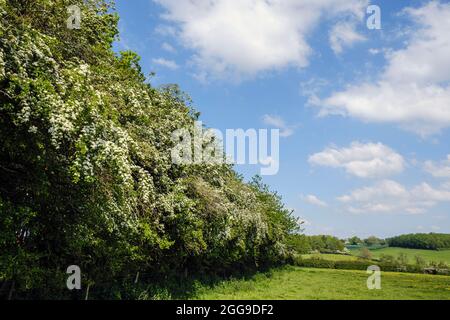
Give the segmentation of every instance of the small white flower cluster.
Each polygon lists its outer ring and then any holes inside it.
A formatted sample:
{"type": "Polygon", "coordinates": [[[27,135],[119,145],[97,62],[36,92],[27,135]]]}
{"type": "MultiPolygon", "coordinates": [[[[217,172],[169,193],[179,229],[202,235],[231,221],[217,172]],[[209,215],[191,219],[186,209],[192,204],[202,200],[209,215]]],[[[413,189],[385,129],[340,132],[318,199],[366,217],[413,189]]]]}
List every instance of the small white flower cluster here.
{"type": "Polygon", "coordinates": [[[65,103],[59,99],[59,96],[55,96],[48,96],[51,98],[49,102],[52,108],[49,121],[50,123],[50,127],[48,130],[51,136],[52,143],[57,150],[60,146],[64,138],[65,137],[75,132],[74,120],[75,120],[77,116],[77,111],[72,105],[65,103]]]}
{"type": "Polygon", "coordinates": [[[137,173],[137,188],[136,188],[139,196],[142,200],[143,204],[148,205],[152,205],[153,202],[154,204],[155,198],[155,192],[153,180],[152,176],[145,170],[138,166],[134,166],[134,168],[133,168],[137,173]]]}
{"type": "Polygon", "coordinates": [[[88,76],[90,72],[89,67],[90,66],[84,63],[81,63],[78,69],[79,73],[82,75],[87,77],[88,76]]]}

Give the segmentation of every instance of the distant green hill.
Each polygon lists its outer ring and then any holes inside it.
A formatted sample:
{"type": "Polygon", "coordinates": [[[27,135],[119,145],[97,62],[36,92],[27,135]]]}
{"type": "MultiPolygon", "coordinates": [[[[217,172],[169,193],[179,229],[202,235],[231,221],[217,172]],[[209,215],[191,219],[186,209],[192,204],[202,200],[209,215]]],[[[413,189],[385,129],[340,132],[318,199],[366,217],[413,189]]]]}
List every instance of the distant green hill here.
{"type": "MultiPolygon", "coordinates": [[[[406,254],[410,263],[412,263],[415,261],[415,257],[418,256],[422,257],[426,262],[445,262],[450,265],[450,250],[434,250],[414,249],[394,247],[386,247],[384,248],[369,248],[373,256],[373,258],[377,259],[383,255],[391,255],[397,257],[401,253],[406,254]]],[[[350,251],[352,255],[357,256],[360,252],[360,248],[351,248],[350,251]]]]}

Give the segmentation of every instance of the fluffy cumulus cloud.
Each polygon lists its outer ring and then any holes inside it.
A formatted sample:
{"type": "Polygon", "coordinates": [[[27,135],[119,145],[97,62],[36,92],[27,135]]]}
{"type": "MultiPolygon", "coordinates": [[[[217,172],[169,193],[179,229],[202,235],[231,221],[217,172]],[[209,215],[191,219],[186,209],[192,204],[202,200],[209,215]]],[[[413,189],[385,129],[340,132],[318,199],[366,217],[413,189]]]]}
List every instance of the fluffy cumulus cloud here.
{"type": "Polygon", "coordinates": [[[376,82],[350,85],[342,91],[334,93],[328,97],[314,102],[322,107],[320,115],[335,114],[354,117],[369,122],[394,123],[405,129],[424,136],[436,133],[450,126],[450,38],[448,34],[450,27],[450,3],[441,3],[434,1],[418,8],[408,8],[403,11],[416,22],[417,30],[411,33],[411,37],[404,48],[397,50],[392,50],[385,53],[387,63],[376,82]]]}
{"type": "Polygon", "coordinates": [[[303,201],[309,204],[320,207],[327,207],[327,203],[319,199],[317,196],[313,195],[305,195],[307,196],[302,195],[301,197],[303,201]]]}
{"type": "Polygon", "coordinates": [[[267,125],[273,126],[274,127],[280,129],[280,136],[283,137],[288,137],[294,134],[294,126],[287,125],[285,121],[281,117],[274,115],[269,115],[267,114],[263,116],[263,122],[267,125]]]}
{"type": "Polygon", "coordinates": [[[390,148],[381,143],[369,143],[365,144],[358,142],[353,142],[349,147],[343,148],[331,147],[327,148],[321,152],[314,154],[309,157],[309,163],[313,165],[324,166],[335,168],[343,168],[350,174],[362,178],[384,177],[402,172],[404,168],[404,160],[402,156],[390,148]]]}
{"type": "Polygon", "coordinates": [[[357,32],[356,29],[355,23],[347,22],[342,22],[336,24],[332,29],[330,33],[329,39],[332,50],[337,54],[342,53],[344,47],[348,47],[352,45],[357,42],[361,42],[367,39],[362,35],[357,32]]]}
{"type": "Polygon", "coordinates": [[[373,185],[354,190],[348,194],[337,198],[338,200],[346,205],[349,212],[356,213],[384,213],[413,214],[425,213],[430,208],[441,202],[450,202],[450,191],[437,189],[426,183],[423,183],[410,189],[406,188],[397,182],[390,180],[382,180],[373,185]]]}
{"type": "Polygon", "coordinates": [[[450,153],[448,156],[447,154],[447,159],[440,162],[428,161],[425,162],[424,167],[426,171],[435,177],[440,178],[450,178],[450,153]]]}
{"type": "MultiPolygon", "coordinates": [[[[307,66],[312,50],[307,41],[307,36],[317,25],[322,18],[344,17],[348,19],[362,19],[368,0],[241,0],[237,1],[221,0],[154,0],[165,8],[166,12],[163,16],[169,24],[175,25],[177,29],[176,36],[182,43],[186,47],[194,52],[193,62],[199,69],[200,76],[206,77],[210,76],[221,77],[232,74],[239,76],[251,76],[261,72],[273,70],[290,66],[301,68],[307,66]]],[[[338,41],[341,45],[353,41],[354,35],[349,36],[341,32],[338,41]]]]}

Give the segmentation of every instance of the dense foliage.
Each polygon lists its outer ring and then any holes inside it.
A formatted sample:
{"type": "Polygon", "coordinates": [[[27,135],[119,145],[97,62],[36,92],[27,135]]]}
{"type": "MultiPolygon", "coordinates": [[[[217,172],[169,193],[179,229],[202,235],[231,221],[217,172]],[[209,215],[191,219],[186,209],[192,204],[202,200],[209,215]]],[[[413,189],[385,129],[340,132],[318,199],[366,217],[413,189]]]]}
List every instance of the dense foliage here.
{"type": "Polygon", "coordinates": [[[435,233],[423,234],[417,233],[419,234],[407,234],[394,237],[387,239],[389,246],[394,247],[398,247],[418,249],[429,249],[433,250],[444,249],[450,249],[450,234],[443,234],[435,233]]]}
{"type": "Polygon", "coordinates": [[[390,262],[378,261],[373,261],[365,259],[358,260],[352,261],[335,261],[324,259],[314,258],[304,259],[298,258],[295,264],[302,267],[319,268],[339,269],[354,270],[367,270],[368,267],[375,264],[380,267],[381,270],[385,272],[389,271],[400,272],[423,273],[423,269],[419,266],[412,264],[402,264],[397,261],[390,262]]]}
{"type": "Polygon", "coordinates": [[[387,244],[386,240],[378,238],[379,237],[373,236],[369,236],[368,238],[364,239],[363,240],[356,236],[352,236],[354,237],[348,238],[346,242],[348,246],[361,246],[376,247],[387,246],[387,244]]]}
{"type": "Polygon", "coordinates": [[[360,237],[354,236],[348,239],[348,243],[351,245],[358,245],[364,242],[359,238],[360,237]]]}
{"type": "Polygon", "coordinates": [[[345,247],[344,242],[336,237],[328,235],[319,235],[309,236],[301,234],[294,234],[289,236],[289,244],[292,249],[296,252],[300,254],[304,254],[309,253],[314,251],[322,253],[333,253],[339,251],[343,251],[345,247]]]}
{"type": "Polygon", "coordinates": [[[179,128],[191,128],[199,116],[190,105],[189,99],[174,85],[159,89],[150,86],[141,71],[138,56],[132,52],[113,53],[112,44],[117,37],[117,17],[111,4],[105,0],[0,0],[0,284],[15,296],[57,298],[71,295],[65,287],[68,265],[80,265],[84,285],[117,282],[126,275],[144,272],[162,275],[210,272],[218,273],[281,262],[290,255],[284,242],[288,234],[296,230],[298,224],[276,194],[271,192],[258,178],[247,184],[227,165],[174,165],[171,160],[172,132],[179,128]],[[81,8],[82,16],[81,30],[66,28],[67,7],[75,4],[81,8]]]}
{"type": "Polygon", "coordinates": [[[378,238],[374,236],[371,236],[367,238],[363,240],[363,241],[365,245],[370,247],[377,246],[382,246],[386,245],[386,241],[383,239],[378,238]]]}

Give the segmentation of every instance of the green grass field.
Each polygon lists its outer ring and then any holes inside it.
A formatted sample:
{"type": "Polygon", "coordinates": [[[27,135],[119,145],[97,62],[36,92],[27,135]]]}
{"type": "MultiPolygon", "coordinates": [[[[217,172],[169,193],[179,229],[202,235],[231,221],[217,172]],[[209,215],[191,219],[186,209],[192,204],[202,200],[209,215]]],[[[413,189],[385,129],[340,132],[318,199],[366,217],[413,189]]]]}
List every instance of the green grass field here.
{"type": "MultiPolygon", "coordinates": [[[[415,256],[420,256],[428,262],[434,261],[435,262],[445,262],[450,264],[450,250],[444,250],[440,251],[430,250],[412,249],[393,247],[388,247],[386,248],[376,249],[371,251],[373,255],[373,258],[379,258],[383,254],[391,255],[397,257],[401,253],[405,253],[408,257],[409,262],[413,264],[415,256]]],[[[356,256],[360,253],[360,249],[351,249],[350,252],[356,256]]]]}
{"type": "Polygon", "coordinates": [[[317,258],[333,261],[355,261],[360,259],[357,256],[353,255],[332,254],[324,254],[319,253],[315,254],[305,254],[300,256],[304,259],[317,258]]]}
{"type": "Polygon", "coordinates": [[[396,273],[386,272],[382,273],[381,283],[382,289],[378,290],[368,290],[366,283],[368,276],[365,271],[359,271],[303,268],[291,266],[275,270],[267,274],[258,274],[250,279],[242,280],[231,280],[222,282],[212,288],[201,288],[193,299],[205,299],[218,300],[222,299],[241,300],[249,299],[266,300],[287,300],[350,299],[357,299],[408,300],[412,299],[439,300],[450,300],[450,277],[415,274],[396,273]]]}

